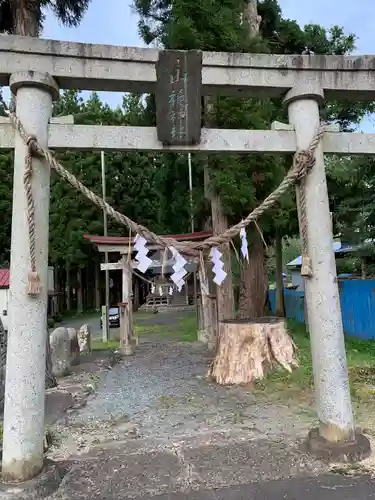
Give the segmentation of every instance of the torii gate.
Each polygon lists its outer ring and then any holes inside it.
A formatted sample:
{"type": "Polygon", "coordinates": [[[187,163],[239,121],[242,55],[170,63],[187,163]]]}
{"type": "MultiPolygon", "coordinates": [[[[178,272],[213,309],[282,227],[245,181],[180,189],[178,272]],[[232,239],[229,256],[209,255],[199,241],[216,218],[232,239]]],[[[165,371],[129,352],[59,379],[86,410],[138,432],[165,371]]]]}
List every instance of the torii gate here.
{"type": "MultiPolygon", "coordinates": [[[[308,147],[320,122],[319,105],[326,99],[375,100],[375,58],[371,56],[329,56],[242,54],[160,51],[156,49],[106,46],[9,36],[2,36],[0,50],[0,85],[9,85],[17,97],[17,115],[27,133],[35,136],[42,147],[56,150],[183,151],[291,154],[308,147]],[[52,100],[58,97],[59,88],[128,92],[156,92],[159,129],[148,127],[87,126],[55,123],[51,120],[52,100]],[[214,94],[282,98],[288,109],[290,125],[278,125],[271,130],[232,130],[200,129],[200,96],[214,94]]],[[[35,209],[35,257],[42,288],[41,294],[34,298],[28,295],[27,284],[30,265],[26,200],[23,183],[28,145],[10,123],[0,123],[0,149],[15,149],[11,257],[11,275],[2,472],[6,479],[25,480],[41,471],[43,460],[44,412],[44,380],[46,333],[49,197],[50,174],[48,166],[35,156],[32,161],[32,193],[37,202],[35,209]]],[[[338,450],[363,443],[356,436],[349,387],[345,348],[334,257],[332,249],[332,234],[323,154],[375,154],[375,135],[327,132],[315,152],[316,163],[306,182],[306,213],[309,221],[307,232],[313,277],[306,280],[306,294],[318,411],[320,423],[315,442],[338,450]]]]}
{"type": "MultiPolygon", "coordinates": [[[[131,238],[118,236],[103,236],[85,235],[84,237],[96,246],[99,252],[108,253],[120,253],[122,256],[118,262],[106,263],[101,263],[101,270],[122,270],[122,302],[120,307],[121,311],[120,336],[120,347],[125,355],[131,355],[133,351],[132,339],[134,334],[132,315],[131,299],[132,287],[132,269],[136,268],[137,264],[133,261],[129,259],[129,253],[132,254],[134,250],[134,244],[131,238]]],[[[167,237],[172,238],[178,241],[200,241],[212,235],[212,232],[201,232],[167,235],[167,237]]],[[[157,250],[163,247],[148,242],[147,247],[149,251],[157,250]]],[[[139,338],[136,335],[136,344],[139,338]]],[[[107,308],[110,305],[106,304],[107,308]]]]}

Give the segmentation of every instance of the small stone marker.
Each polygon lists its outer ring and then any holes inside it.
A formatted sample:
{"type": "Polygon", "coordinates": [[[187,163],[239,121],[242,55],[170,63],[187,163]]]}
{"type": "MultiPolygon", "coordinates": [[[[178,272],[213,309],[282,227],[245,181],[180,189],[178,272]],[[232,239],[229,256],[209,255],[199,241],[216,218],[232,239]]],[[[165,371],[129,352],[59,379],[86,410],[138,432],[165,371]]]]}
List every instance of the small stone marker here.
{"type": "Polygon", "coordinates": [[[77,330],[74,328],[67,328],[68,333],[70,341],[70,345],[72,361],[72,365],[79,365],[80,363],[80,350],[78,340],[77,330]]]}
{"type": "Polygon", "coordinates": [[[57,377],[63,377],[71,373],[71,369],[72,363],[71,342],[67,328],[59,327],[51,332],[50,337],[50,341],[52,364],[52,370],[53,374],[57,377]]]}
{"type": "Polygon", "coordinates": [[[87,353],[91,352],[91,333],[88,325],[87,324],[83,324],[78,331],[77,335],[78,337],[78,341],[80,353],[87,353]]]}
{"type": "Polygon", "coordinates": [[[202,75],[202,53],[198,51],[161,51],[156,66],[157,83],[155,96],[156,102],[157,138],[165,145],[193,145],[200,143],[201,131],[201,114],[202,104],[201,97],[202,75]]]}

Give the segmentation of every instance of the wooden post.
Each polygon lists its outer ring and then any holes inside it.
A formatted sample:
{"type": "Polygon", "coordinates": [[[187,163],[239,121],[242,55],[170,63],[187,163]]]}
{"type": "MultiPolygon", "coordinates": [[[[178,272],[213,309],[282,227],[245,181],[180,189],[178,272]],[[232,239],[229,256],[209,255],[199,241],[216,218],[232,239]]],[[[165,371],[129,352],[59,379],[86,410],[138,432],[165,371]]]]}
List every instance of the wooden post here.
{"type": "Polygon", "coordinates": [[[212,350],[216,347],[217,329],[217,307],[216,296],[210,293],[208,280],[206,275],[207,271],[202,270],[201,265],[199,268],[199,276],[201,295],[201,321],[198,333],[198,340],[199,340],[207,344],[209,349],[212,350]]]}
{"type": "Polygon", "coordinates": [[[98,312],[99,311],[101,307],[101,303],[100,284],[100,265],[99,263],[95,261],[94,266],[95,264],[95,308],[98,312]]]}
{"type": "Polygon", "coordinates": [[[140,304],[140,293],[139,278],[135,277],[134,288],[133,308],[133,310],[134,312],[138,311],[140,304]]]}
{"type": "Polygon", "coordinates": [[[120,331],[121,329],[120,338],[120,347],[124,355],[129,355],[133,354],[133,350],[132,339],[133,335],[132,312],[132,300],[131,296],[132,290],[132,272],[126,256],[123,256],[122,261],[122,297],[121,316],[120,331]]]}
{"type": "MultiPolygon", "coordinates": [[[[122,270],[122,301],[119,305],[120,313],[120,348],[124,355],[132,355],[134,350],[133,338],[132,289],[132,268],[133,264],[127,260],[127,256],[123,256],[121,260],[116,263],[108,263],[101,264],[101,270],[122,270]]],[[[138,346],[138,337],[136,337],[135,342],[138,346]]]]}
{"type": "Polygon", "coordinates": [[[279,228],[276,231],[275,245],[276,261],[276,316],[281,317],[285,317],[284,289],[283,270],[283,259],[282,238],[279,228]]]}

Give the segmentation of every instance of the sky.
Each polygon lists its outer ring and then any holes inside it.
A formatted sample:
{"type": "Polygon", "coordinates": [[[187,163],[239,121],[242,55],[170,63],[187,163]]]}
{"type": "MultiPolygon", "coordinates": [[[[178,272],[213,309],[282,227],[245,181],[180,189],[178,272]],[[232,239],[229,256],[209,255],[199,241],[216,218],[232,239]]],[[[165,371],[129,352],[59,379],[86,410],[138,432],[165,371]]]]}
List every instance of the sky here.
{"type": "MultiPolygon", "coordinates": [[[[43,38],[82,42],[130,46],[140,46],[144,45],[138,36],[137,27],[138,18],[131,6],[133,0],[105,0],[105,6],[103,10],[103,0],[93,0],[81,25],[77,28],[66,28],[61,26],[52,15],[47,16],[44,30],[43,38]]],[[[369,53],[375,53],[375,8],[373,0],[359,0],[355,2],[347,0],[279,0],[284,16],[297,21],[301,26],[311,23],[320,24],[327,28],[335,24],[343,26],[346,33],[354,33],[358,36],[356,53],[362,54],[369,53]]],[[[102,93],[101,97],[111,105],[115,105],[121,102],[121,95],[102,93]]],[[[375,131],[375,116],[365,120],[360,129],[367,132],[375,131]]]]}

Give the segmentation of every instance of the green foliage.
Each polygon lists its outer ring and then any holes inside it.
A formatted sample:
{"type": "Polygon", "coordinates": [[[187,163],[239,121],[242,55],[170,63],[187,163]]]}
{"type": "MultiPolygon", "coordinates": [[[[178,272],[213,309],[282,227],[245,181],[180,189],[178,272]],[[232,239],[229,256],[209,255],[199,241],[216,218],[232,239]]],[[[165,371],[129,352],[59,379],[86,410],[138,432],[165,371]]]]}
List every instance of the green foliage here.
{"type": "MultiPolygon", "coordinates": [[[[291,373],[283,370],[272,370],[267,378],[255,384],[255,389],[259,390],[269,398],[293,400],[295,405],[300,404],[311,409],[311,399],[313,387],[313,374],[310,341],[304,325],[293,321],[288,321],[288,329],[297,347],[299,362],[299,367],[291,373]]],[[[347,336],[345,341],[351,390],[354,401],[359,402],[373,403],[374,372],[373,367],[375,360],[375,348],[373,340],[362,340],[347,336]]]]}
{"type": "Polygon", "coordinates": [[[47,9],[53,13],[63,25],[74,27],[78,26],[87,10],[91,0],[34,0],[26,2],[21,2],[18,0],[0,0],[0,33],[15,34],[17,30],[17,17],[21,16],[22,18],[32,17],[37,28],[37,33],[29,33],[30,36],[36,36],[42,29],[45,18],[45,13],[47,9]]]}
{"type": "MultiPolygon", "coordinates": [[[[160,173],[152,155],[141,153],[105,153],[107,200],[115,209],[144,224],[162,232],[164,221],[159,209],[160,201],[160,183],[154,183],[160,173]]],[[[83,238],[84,234],[103,234],[103,217],[101,211],[82,195],[78,195],[71,186],[54,174],[52,178],[51,203],[50,258],[53,263],[69,262],[76,265],[84,265],[92,257],[92,245],[83,238]]],[[[144,106],[139,96],[125,96],[122,107],[113,110],[107,105],[102,103],[97,94],[93,93],[89,100],[84,102],[77,91],[65,91],[54,109],[55,115],[73,113],[76,123],[87,124],[137,125],[143,122],[144,106]]],[[[68,152],[58,154],[59,161],[89,188],[101,196],[101,163],[100,152],[68,152]]],[[[109,221],[109,234],[127,234],[127,230],[109,221]]]]}
{"type": "MultiPolygon", "coordinates": [[[[170,49],[194,49],[239,52],[266,52],[292,54],[301,54],[306,47],[318,54],[348,54],[354,49],[356,39],[353,34],[346,35],[341,27],[335,26],[328,30],[314,23],[301,28],[296,21],[283,18],[277,0],[258,1],[258,12],[262,19],[260,27],[260,37],[252,37],[246,23],[241,21],[245,3],[234,0],[211,0],[204,2],[197,0],[135,0],[134,6],[140,17],[139,30],[145,44],[154,43],[170,49]]],[[[216,191],[220,194],[224,209],[232,222],[236,222],[259,204],[278,184],[291,164],[291,158],[279,158],[268,156],[245,156],[220,154],[210,156],[209,163],[216,191]]],[[[206,117],[216,128],[269,129],[273,120],[288,120],[279,100],[262,100],[221,97],[210,101],[214,116],[206,117]]],[[[294,193],[290,193],[281,200],[278,207],[261,219],[261,226],[266,238],[273,236],[275,226],[281,227],[285,234],[295,234],[298,230],[294,193]]],[[[324,109],[324,119],[338,122],[342,129],[349,129],[353,123],[358,123],[366,113],[373,111],[373,103],[354,104],[331,102],[324,109]]],[[[204,158],[195,162],[195,174],[201,183],[204,158]]],[[[206,205],[200,204],[195,210],[204,212],[206,205]]],[[[154,113],[154,103],[150,100],[150,114],[154,113]]],[[[185,179],[185,192],[187,187],[185,179]]]]}
{"type": "Polygon", "coordinates": [[[5,267],[9,266],[10,256],[10,243],[11,225],[12,203],[12,186],[13,182],[12,179],[13,171],[12,167],[13,161],[13,154],[9,152],[0,154],[0,176],[1,180],[0,185],[0,239],[1,243],[0,248],[0,267],[5,267]]]}
{"type": "MultiPolygon", "coordinates": [[[[302,28],[294,21],[282,17],[280,8],[276,0],[258,1],[258,9],[261,16],[260,37],[251,37],[246,23],[241,22],[245,2],[213,0],[135,0],[134,6],[140,16],[139,29],[145,43],[157,43],[168,48],[214,50],[241,52],[302,53],[306,46],[318,54],[347,54],[355,48],[354,34],[345,35],[342,28],[335,26],[328,30],[318,25],[308,25],[302,28]]],[[[190,231],[189,212],[187,154],[133,153],[109,153],[105,154],[107,193],[108,202],[119,211],[161,233],[177,233],[190,231]]],[[[236,222],[259,204],[278,184],[291,164],[291,158],[280,158],[271,156],[222,154],[209,156],[215,189],[219,192],[230,222],[236,222]]],[[[51,185],[50,246],[50,263],[61,264],[67,261],[74,265],[84,266],[95,257],[92,246],[83,239],[84,233],[103,234],[102,212],[53,173],[51,185]]],[[[94,92],[86,103],[77,91],[67,90],[54,107],[54,116],[74,114],[76,124],[151,125],[155,124],[155,105],[153,96],[126,95],[121,107],[112,109],[101,101],[94,92]]],[[[332,203],[338,213],[336,225],[343,232],[344,221],[350,221],[353,227],[360,227],[363,234],[372,234],[372,162],[362,162],[356,166],[357,177],[348,180],[347,172],[351,167],[341,164],[328,171],[332,203]],[[364,189],[368,196],[366,204],[358,215],[358,201],[364,189]],[[339,192],[345,188],[348,196],[344,198],[339,192]]],[[[269,129],[272,121],[287,119],[279,100],[261,100],[220,97],[212,100],[214,117],[205,116],[205,120],[220,128],[269,129]]],[[[0,264],[9,261],[12,179],[12,157],[10,153],[0,154],[0,233],[2,240],[0,251],[0,264]]],[[[68,151],[57,155],[62,164],[97,194],[101,195],[101,169],[99,152],[78,152],[68,151]]],[[[275,209],[262,218],[261,225],[266,238],[273,238],[275,225],[291,236],[297,232],[297,222],[294,193],[287,193],[275,209]]],[[[373,110],[373,103],[333,103],[325,107],[325,119],[339,122],[342,129],[348,129],[368,112],[373,110]]],[[[192,154],[193,173],[194,212],[197,230],[202,228],[208,212],[203,193],[203,166],[206,160],[202,155],[192,154]]],[[[70,25],[78,23],[88,6],[89,0],[62,2],[36,1],[43,22],[43,9],[51,4],[60,21],[70,25]]],[[[8,15],[0,21],[0,30],[11,31],[13,22],[8,15]]],[[[126,230],[109,221],[109,234],[127,234],[126,230]]],[[[5,9],[10,0],[0,1],[0,10],[5,9]]],[[[0,95],[0,114],[6,111],[0,95]]]]}
{"type": "Polygon", "coordinates": [[[375,160],[373,156],[362,156],[360,157],[350,157],[342,158],[334,157],[328,160],[327,166],[328,182],[331,198],[331,210],[333,214],[333,221],[336,234],[346,241],[363,245],[363,254],[374,257],[375,221],[375,196],[374,192],[375,182],[375,160]]]}
{"type": "MultiPolygon", "coordinates": [[[[115,209],[161,234],[188,232],[190,227],[188,194],[186,190],[187,176],[187,155],[171,155],[151,154],[138,152],[124,153],[105,153],[107,200],[115,209]]],[[[54,172],[51,173],[50,230],[50,264],[61,265],[68,261],[72,266],[87,266],[96,256],[92,245],[84,238],[84,234],[103,234],[103,215],[101,211],[54,172]]],[[[83,100],[79,92],[72,90],[63,91],[60,100],[54,104],[54,116],[73,114],[76,124],[142,125],[148,123],[145,105],[140,96],[132,95],[125,95],[121,108],[112,109],[101,101],[95,92],[87,101],[83,100]]],[[[0,248],[0,265],[8,266],[10,255],[10,239],[12,200],[12,153],[1,153],[0,158],[0,233],[2,244],[0,248]]],[[[87,152],[67,151],[57,155],[58,160],[71,172],[88,187],[99,195],[102,196],[101,161],[100,152],[87,152]]],[[[128,235],[127,229],[109,219],[108,224],[109,235],[128,235]]],[[[197,186],[195,193],[197,200],[202,198],[202,187],[197,186]]]]}

